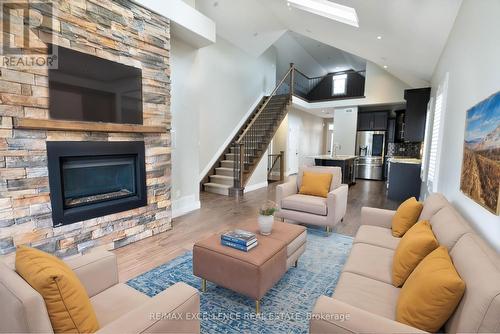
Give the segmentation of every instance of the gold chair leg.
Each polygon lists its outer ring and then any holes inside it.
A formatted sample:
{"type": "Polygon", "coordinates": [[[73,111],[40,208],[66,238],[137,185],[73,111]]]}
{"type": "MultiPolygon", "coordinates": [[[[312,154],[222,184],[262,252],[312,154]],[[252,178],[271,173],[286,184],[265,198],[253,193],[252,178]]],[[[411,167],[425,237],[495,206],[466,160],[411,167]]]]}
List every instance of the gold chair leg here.
{"type": "Polygon", "coordinates": [[[327,236],[331,233],[332,229],[330,226],[326,226],[325,229],[326,234],[327,236]]]}
{"type": "Polygon", "coordinates": [[[255,312],[256,314],[260,314],[260,300],[255,300],[255,312]]]}
{"type": "Polygon", "coordinates": [[[202,283],[201,290],[202,292],[206,292],[207,289],[206,288],[207,283],[206,279],[202,279],[202,283]]]}

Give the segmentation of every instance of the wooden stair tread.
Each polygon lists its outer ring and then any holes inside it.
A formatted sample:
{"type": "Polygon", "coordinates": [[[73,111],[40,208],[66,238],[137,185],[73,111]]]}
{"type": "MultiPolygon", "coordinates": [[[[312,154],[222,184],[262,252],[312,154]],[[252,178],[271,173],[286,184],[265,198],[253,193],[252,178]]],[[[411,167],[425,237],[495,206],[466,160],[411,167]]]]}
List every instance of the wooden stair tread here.
{"type": "Polygon", "coordinates": [[[218,188],[222,188],[229,189],[233,186],[228,185],[220,184],[212,182],[207,182],[209,183],[204,183],[204,186],[208,186],[218,188]]]}

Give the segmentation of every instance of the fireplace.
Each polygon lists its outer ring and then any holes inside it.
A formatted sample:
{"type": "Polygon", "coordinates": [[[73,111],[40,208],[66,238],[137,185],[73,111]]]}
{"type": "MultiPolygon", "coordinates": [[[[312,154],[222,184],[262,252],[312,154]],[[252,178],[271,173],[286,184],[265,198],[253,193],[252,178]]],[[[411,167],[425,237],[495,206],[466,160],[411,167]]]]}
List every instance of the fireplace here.
{"type": "Polygon", "coordinates": [[[135,208],[145,206],[147,202],[144,142],[47,142],[50,193],[52,208],[53,226],[56,227],[135,208]]]}

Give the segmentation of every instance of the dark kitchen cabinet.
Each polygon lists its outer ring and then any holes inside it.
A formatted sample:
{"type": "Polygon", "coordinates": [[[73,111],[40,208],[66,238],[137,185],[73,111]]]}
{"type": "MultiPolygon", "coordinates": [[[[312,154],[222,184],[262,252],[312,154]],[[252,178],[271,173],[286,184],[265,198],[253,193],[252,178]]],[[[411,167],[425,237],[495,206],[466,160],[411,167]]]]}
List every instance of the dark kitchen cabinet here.
{"type": "Polygon", "coordinates": [[[430,98],[431,88],[423,88],[419,89],[405,90],[405,100],[407,101],[406,108],[405,119],[404,140],[410,142],[421,142],[424,140],[427,111],[427,106],[430,98]]]}
{"type": "Polygon", "coordinates": [[[358,130],[362,131],[366,130],[370,130],[371,123],[372,119],[372,117],[371,113],[363,112],[359,112],[358,115],[358,130]]]}
{"type": "Polygon", "coordinates": [[[377,113],[373,113],[373,130],[386,130],[387,128],[388,117],[388,113],[386,112],[375,112],[377,113]]]}
{"type": "Polygon", "coordinates": [[[396,119],[394,118],[388,120],[387,139],[387,140],[389,143],[393,143],[395,142],[396,128],[396,119]]]}
{"type": "Polygon", "coordinates": [[[383,130],[387,129],[388,116],[388,112],[358,112],[358,131],[383,130]]]}

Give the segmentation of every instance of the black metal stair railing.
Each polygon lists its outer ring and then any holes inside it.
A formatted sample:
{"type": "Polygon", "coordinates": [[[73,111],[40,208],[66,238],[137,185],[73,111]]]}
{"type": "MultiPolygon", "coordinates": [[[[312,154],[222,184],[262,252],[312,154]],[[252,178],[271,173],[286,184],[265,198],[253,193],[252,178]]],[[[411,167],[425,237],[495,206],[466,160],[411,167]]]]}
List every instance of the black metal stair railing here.
{"type": "Polygon", "coordinates": [[[242,191],[252,171],[256,166],[262,157],[277,127],[283,118],[286,112],[286,106],[291,100],[293,93],[295,68],[292,63],[290,68],[263,104],[259,110],[237,139],[232,143],[231,150],[234,154],[233,159],[234,190],[238,192],[242,191]]]}
{"type": "Polygon", "coordinates": [[[295,68],[294,88],[293,86],[294,95],[298,96],[302,98],[306,99],[308,95],[324,78],[324,76],[310,78],[308,76],[296,69],[295,68]]]}

